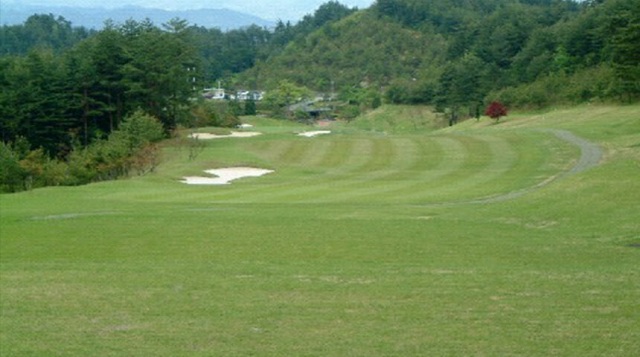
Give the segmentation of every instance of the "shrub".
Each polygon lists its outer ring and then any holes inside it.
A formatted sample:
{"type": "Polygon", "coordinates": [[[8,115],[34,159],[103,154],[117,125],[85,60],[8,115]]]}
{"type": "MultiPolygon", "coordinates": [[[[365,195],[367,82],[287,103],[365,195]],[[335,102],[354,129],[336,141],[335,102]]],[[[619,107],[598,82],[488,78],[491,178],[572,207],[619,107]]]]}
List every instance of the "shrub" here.
{"type": "Polygon", "coordinates": [[[192,113],[194,120],[191,126],[196,127],[202,127],[209,126],[233,128],[241,123],[237,113],[240,110],[231,102],[215,101],[203,101],[197,105],[192,109],[192,113]]]}
{"type": "Polygon", "coordinates": [[[24,190],[24,181],[27,174],[20,164],[20,159],[18,154],[11,145],[0,141],[0,192],[14,192],[24,190]]]}
{"type": "Polygon", "coordinates": [[[339,112],[338,115],[344,120],[350,121],[354,119],[360,115],[361,111],[358,105],[346,105],[342,107],[341,107],[339,112]]]}
{"type": "Polygon", "coordinates": [[[24,159],[20,160],[20,164],[26,176],[25,179],[25,188],[29,189],[50,186],[57,186],[62,185],[66,181],[67,171],[65,164],[55,159],[51,159],[45,152],[44,149],[40,148],[29,152],[24,159]]]}
{"type": "Polygon", "coordinates": [[[93,157],[94,146],[99,145],[97,141],[93,145],[85,149],[77,149],[71,152],[67,159],[67,164],[68,176],[65,184],[74,186],[88,183],[94,181],[97,176],[97,172],[93,157]]]}
{"type": "Polygon", "coordinates": [[[108,142],[115,146],[122,146],[125,150],[124,155],[132,155],[138,150],[151,143],[159,141],[165,137],[164,130],[161,122],[156,118],[138,110],[123,120],[118,129],[110,134],[108,142]]]}

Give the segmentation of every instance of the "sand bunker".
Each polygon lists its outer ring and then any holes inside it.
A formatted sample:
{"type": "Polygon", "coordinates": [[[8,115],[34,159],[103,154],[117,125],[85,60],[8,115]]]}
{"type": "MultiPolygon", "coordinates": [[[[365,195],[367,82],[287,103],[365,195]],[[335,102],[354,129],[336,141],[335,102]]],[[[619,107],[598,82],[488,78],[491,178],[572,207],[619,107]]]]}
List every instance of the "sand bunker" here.
{"type": "Polygon", "coordinates": [[[299,136],[312,137],[320,135],[324,135],[329,134],[332,132],[328,130],[321,130],[319,131],[313,131],[303,132],[298,134],[299,136]]]}
{"type": "Polygon", "coordinates": [[[190,138],[208,140],[212,139],[229,138],[244,138],[257,136],[263,134],[259,132],[232,132],[228,135],[220,135],[208,133],[194,133],[189,135],[190,138]]]}
{"type": "Polygon", "coordinates": [[[181,182],[192,185],[225,185],[234,180],[246,177],[259,177],[274,172],[273,170],[245,167],[235,167],[233,168],[223,168],[219,169],[205,170],[206,173],[216,176],[217,177],[200,177],[198,176],[184,177],[181,182]]]}

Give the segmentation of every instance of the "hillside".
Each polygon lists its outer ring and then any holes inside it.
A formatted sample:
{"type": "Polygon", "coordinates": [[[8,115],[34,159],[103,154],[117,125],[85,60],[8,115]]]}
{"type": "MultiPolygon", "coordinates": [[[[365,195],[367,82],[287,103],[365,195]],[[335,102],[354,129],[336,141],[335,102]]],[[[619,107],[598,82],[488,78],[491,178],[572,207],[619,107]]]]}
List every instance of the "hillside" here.
{"type": "Polygon", "coordinates": [[[159,24],[166,23],[174,18],[184,19],[192,24],[209,28],[217,28],[224,30],[236,29],[253,25],[272,27],[275,22],[241,12],[227,9],[172,10],[174,11],[133,6],[108,9],[95,7],[46,6],[24,5],[11,3],[2,6],[2,13],[0,17],[0,25],[17,25],[23,23],[33,14],[52,14],[63,17],[75,26],[98,30],[102,28],[106,20],[111,20],[117,23],[122,23],[131,19],[138,21],[149,19],[153,22],[159,24]]]}
{"type": "MultiPolygon", "coordinates": [[[[378,19],[373,11],[361,11],[337,22],[331,23],[301,39],[291,42],[281,54],[268,60],[259,70],[267,87],[274,85],[280,78],[287,78],[299,84],[318,90],[328,91],[332,83],[338,88],[348,88],[355,85],[369,86],[385,85],[393,81],[399,81],[427,77],[430,69],[436,68],[444,62],[446,54],[446,45],[442,39],[405,27],[397,23],[378,19]]],[[[248,72],[249,77],[255,69],[248,72]]]]}
{"type": "Polygon", "coordinates": [[[478,2],[439,0],[426,2],[407,0],[379,0],[370,8],[337,22],[327,24],[312,34],[289,43],[285,51],[264,61],[240,77],[240,82],[260,76],[262,86],[271,87],[279,80],[286,79],[319,91],[327,91],[332,84],[344,90],[355,87],[372,87],[384,93],[388,101],[396,103],[427,103],[463,113],[490,98],[499,99],[512,106],[532,106],[541,107],[554,103],[576,103],[594,100],[636,101],[640,94],[640,66],[636,60],[640,49],[637,29],[640,23],[640,2],[623,0],[578,3],[571,1],[486,0],[478,2]]]}

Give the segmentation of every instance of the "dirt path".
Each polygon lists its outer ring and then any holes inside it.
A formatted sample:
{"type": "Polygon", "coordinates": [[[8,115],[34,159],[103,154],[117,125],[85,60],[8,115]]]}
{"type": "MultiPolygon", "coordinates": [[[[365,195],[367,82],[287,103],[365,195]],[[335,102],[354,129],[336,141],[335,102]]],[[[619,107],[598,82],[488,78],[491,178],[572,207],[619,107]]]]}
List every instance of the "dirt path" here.
{"type": "Polygon", "coordinates": [[[500,202],[517,198],[548,185],[558,180],[590,169],[598,165],[604,154],[603,149],[596,144],[577,136],[569,131],[556,129],[547,129],[543,131],[553,134],[559,138],[567,142],[576,146],[580,149],[580,157],[574,166],[568,170],[557,175],[553,176],[542,182],[534,186],[496,196],[470,201],[455,203],[476,203],[480,204],[500,202]]]}

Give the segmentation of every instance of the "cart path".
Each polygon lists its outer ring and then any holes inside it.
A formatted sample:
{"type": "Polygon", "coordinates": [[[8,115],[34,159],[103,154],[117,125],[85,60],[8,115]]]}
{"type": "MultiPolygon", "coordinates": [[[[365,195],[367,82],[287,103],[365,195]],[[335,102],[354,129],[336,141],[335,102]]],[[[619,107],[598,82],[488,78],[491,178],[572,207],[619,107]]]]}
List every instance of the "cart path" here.
{"type": "Polygon", "coordinates": [[[604,150],[598,145],[576,135],[569,131],[557,129],[544,129],[543,132],[548,132],[569,143],[576,146],[580,149],[580,156],[575,165],[568,170],[557,175],[553,176],[542,182],[534,186],[519,190],[510,192],[496,196],[463,202],[457,202],[453,204],[467,203],[482,204],[500,202],[515,199],[548,185],[553,182],[566,177],[586,171],[598,165],[604,155],[604,150]]]}
{"type": "Polygon", "coordinates": [[[566,176],[582,172],[592,168],[598,165],[604,155],[603,149],[599,146],[587,140],[577,136],[570,132],[565,130],[559,130],[556,129],[552,130],[547,130],[561,139],[579,147],[581,152],[581,155],[576,165],[562,176],[566,176]]]}

